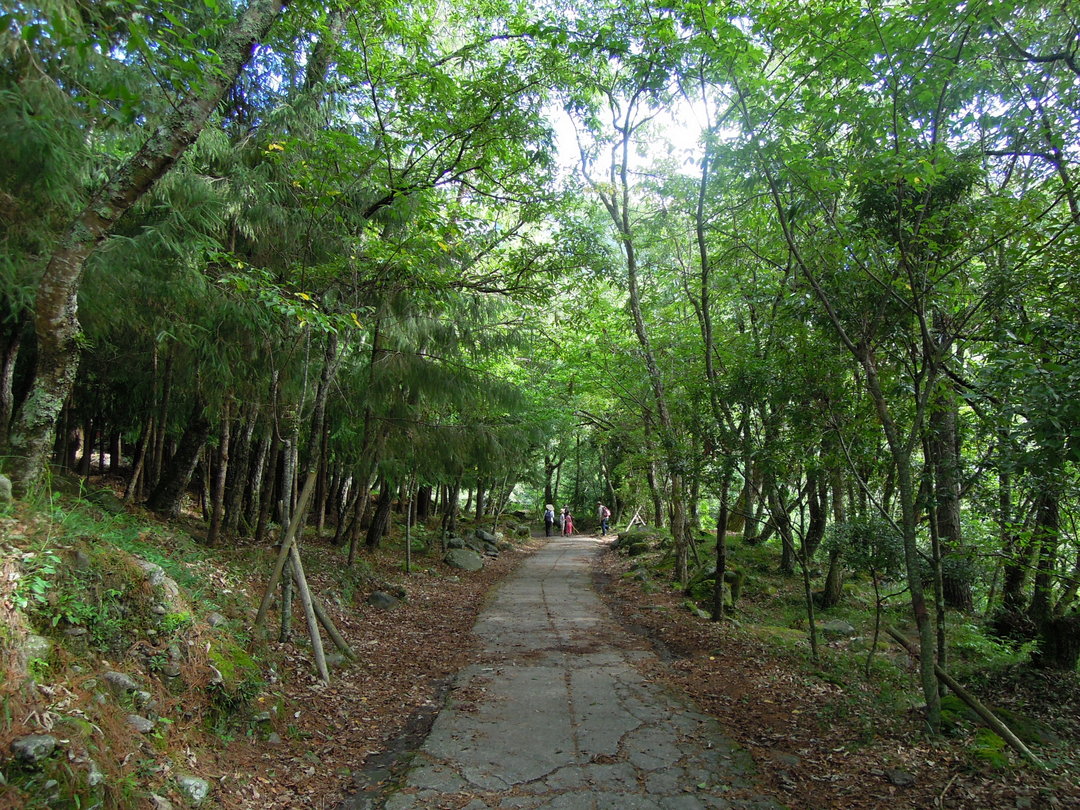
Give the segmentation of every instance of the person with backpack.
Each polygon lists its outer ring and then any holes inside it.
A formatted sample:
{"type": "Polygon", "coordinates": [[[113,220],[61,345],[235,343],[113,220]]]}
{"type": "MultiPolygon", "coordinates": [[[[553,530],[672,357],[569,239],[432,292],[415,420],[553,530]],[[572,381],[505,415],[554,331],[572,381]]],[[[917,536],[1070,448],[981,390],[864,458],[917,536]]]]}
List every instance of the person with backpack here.
{"type": "Polygon", "coordinates": [[[597,502],[597,514],[601,529],[601,537],[605,536],[608,530],[609,522],[611,515],[610,509],[600,502],[597,502]]]}
{"type": "Polygon", "coordinates": [[[556,518],[554,507],[552,504],[547,504],[544,513],[545,537],[551,537],[556,518]]]}

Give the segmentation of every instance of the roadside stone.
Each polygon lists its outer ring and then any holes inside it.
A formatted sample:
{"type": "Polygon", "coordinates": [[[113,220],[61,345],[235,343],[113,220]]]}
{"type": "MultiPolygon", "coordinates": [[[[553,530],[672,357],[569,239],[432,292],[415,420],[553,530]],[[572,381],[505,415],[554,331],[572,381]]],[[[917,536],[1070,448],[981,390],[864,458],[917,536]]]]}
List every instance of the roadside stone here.
{"type": "Polygon", "coordinates": [[[345,655],[338,653],[325,654],[325,660],[328,667],[340,668],[348,664],[348,660],[345,655]]]}
{"type": "Polygon", "coordinates": [[[223,626],[227,623],[227,619],[221,614],[217,612],[213,612],[208,615],[207,620],[208,625],[215,628],[223,626]]]}
{"type": "Polygon", "coordinates": [[[150,585],[154,587],[160,587],[164,582],[166,575],[160,565],[145,560],[137,559],[135,563],[143,570],[150,585]]]}
{"type": "Polygon", "coordinates": [[[271,732],[267,737],[266,744],[275,747],[281,745],[283,741],[281,736],[276,732],[271,732]]]}
{"type": "Polygon", "coordinates": [[[461,538],[452,536],[447,539],[446,546],[449,549],[463,549],[466,547],[465,542],[461,538]]]}
{"type": "Polygon", "coordinates": [[[95,787],[101,784],[105,781],[105,775],[94,759],[88,759],[87,764],[88,773],[87,780],[87,784],[91,787],[95,787]]]}
{"type": "Polygon", "coordinates": [[[135,681],[127,674],[115,671],[107,671],[102,675],[102,679],[108,684],[113,691],[119,694],[128,694],[137,691],[139,687],[135,681]]]}
{"type": "Polygon", "coordinates": [[[53,644],[51,640],[43,636],[36,634],[29,634],[23,644],[23,652],[27,661],[36,659],[47,660],[52,652],[53,644]]]}
{"type": "Polygon", "coordinates": [[[0,474],[0,504],[6,504],[11,503],[13,499],[12,488],[12,483],[10,479],[0,474]]]}
{"type": "Polygon", "coordinates": [[[390,609],[396,607],[399,603],[399,599],[384,591],[375,591],[366,599],[366,603],[381,610],[390,609]]]}
{"type": "Polygon", "coordinates": [[[199,777],[188,774],[182,774],[177,777],[177,786],[191,804],[198,806],[209,796],[210,790],[210,784],[205,780],[199,777]]]}
{"type": "Polygon", "coordinates": [[[483,567],[483,560],[481,556],[472,550],[466,549],[451,549],[447,554],[444,560],[449,567],[470,572],[480,571],[483,567]]]}
{"type": "Polygon", "coordinates": [[[155,727],[154,722],[140,715],[134,714],[129,714],[126,718],[127,723],[135,730],[140,733],[147,734],[153,731],[155,727]]]}
{"type": "Polygon", "coordinates": [[[172,803],[167,799],[156,794],[151,794],[150,800],[153,810],[174,810],[172,803]]]}
{"type": "Polygon", "coordinates": [[[497,542],[498,538],[494,534],[482,529],[475,529],[475,535],[477,539],[484,543],[489,543],[493,544],[497,542]]]}
{"type": "Polygon", "coordinates": [[[30,735],[17,739],[11,743],[11,750],[16,760],[24,766],[33,768],[37,767],[54,752],[58,743],[57,738],[51,735],[30,735]]]}
{"type": "Polygon", "coordinates": [[[836,638],[846,638],[858,635],[856,629],[852,624],[843,620],[830,620],[819,624],[818,629],[823,635],[836,638]]]}
{"type": "Polygon", "coordinates": [[[85,550],[79,549],[75,551],[72,564],[75,569],[81,571],[87,571],[91,566],[91,561],[90,557],[85,550]]]}
{"type": "Polygon", "coordinates": [[[914,776],[900,769],[886,769],[885,774],[890,783],[899,787],[910,787],[914,785],[916,781],[914,776]]]}

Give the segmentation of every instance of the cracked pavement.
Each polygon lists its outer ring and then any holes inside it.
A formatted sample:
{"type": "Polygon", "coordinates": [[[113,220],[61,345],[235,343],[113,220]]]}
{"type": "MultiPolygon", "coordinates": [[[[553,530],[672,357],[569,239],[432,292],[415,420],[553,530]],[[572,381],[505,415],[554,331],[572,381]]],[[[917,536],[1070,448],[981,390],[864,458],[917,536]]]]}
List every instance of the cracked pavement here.
{"type": "Polygon", "coordinates": [[[595,538],[555,538],[525,562],[497,591],[474,628],[484,648],[483,662],[460,672],[452,699],[438,716],[421,750],[416,753],[400,790],[385,799],[385,810],[414,810],[418,808],[571,808],[575,810],[692,810],[699,808],[780,809],[780,805],[753,792],[754,765],[748,754],[724,736],[719,725],[672,691],[643,679],[633,661],[653,655],[620,628],[591,586],[590,560],[600,546],[595,538]]]}

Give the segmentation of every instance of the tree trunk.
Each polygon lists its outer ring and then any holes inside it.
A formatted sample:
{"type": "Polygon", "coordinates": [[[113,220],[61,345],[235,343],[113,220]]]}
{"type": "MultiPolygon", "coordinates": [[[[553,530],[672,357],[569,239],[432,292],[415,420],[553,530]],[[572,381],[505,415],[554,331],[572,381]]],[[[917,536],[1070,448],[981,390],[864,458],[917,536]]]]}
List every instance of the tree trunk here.
{"type": "Polygon", "coordinates": [[[197,400],[192,410],[189,420],[176,451],[163,473],[161,479],[147,500],[147,508],[173,518],[179,514],[181,502],[199,459],[199,455],[209,436],[212,424],[205,414],[202,400],[197,400]]]}
{"type": "Polygon", "coordinates": [[[387,530],[393,501],[392,492],[392,486],[385,476],[380,476],[377,487],[379,493],[375,513],[369,526],[365,542],[365,546],[370,549],[378,548],[382,537],[387,530]]]}
{"type": "Polygon", "coordinates": [[[110,234],[122,215],[140,200],[162,176],[168,172],[200,134],[207,121],[283,8],[283,0],[252,0],[215,50],[219,61],[213,70],[204,70],[196,92],[177,102],[172,112],[150,135],[140,148],[114,171],[59,240],[39,283],[35,305],[35,329],[37,337],[37,361],[29,395],[20,408],[10,439],[13,461],[11,469],[13,485],[22,494],[43,474],[47,453],[52,444],[57,417],[72,388],[78,366],[80,326],[77,315],[77,300],[80,283],[88,258],[110,234]]]}
{"type": "Polygon", "coordinates": [[[214,546],[219,542],[225,509],[225,485],[229,467],[230,443],[231,403],[226,399],[222,413],[220,444],[214,469],[210,497],[210,521],[206,541],[207,545],[214,546]]]}
{"type": "Polygon", "coordinates": [[[251,480],[251,460],[254,432],[258,414],[257,404],[248,411],[243,430],[234,442],[235,452],[235,459],[230,463],[226,489],[226,501],[224,531],[227,536],[234,537],[238,534],[243,508],[244,495],[251,480]]]}
{"type": "Polygon", "coordinates": [[[21,316],[8,322],[3,331],[4,342],[0,350],[0,452],[6,452],[11,423],[15,408],[14,395],[14,374],[20,350],[26,318],[21,316]]]}
{"type": "Polygon", "coordinates": [[[946,606],[968,612],[973,611],[973,600],[970,580],[964,573],[965,569],[962,563],[962,536],[960,502],[960,444],[957,406],[954,393],[950,386],[946,391],[933,399],[928,415],[929,447],[934,479],[934,496],[932,513],[942,551],[942,594],[946,606]]]}
{"type": "Polygon", "coordinates": [[[1040,491],[1036,519],[1032,541],[1037,553],[1034,592],[1029,610],[1029,615],[1033,622],[1040,628],[1051,619],[1053,576],[1056,568],[1060,521],[1059,496],[1055,486],[1047,482],[1040,491]]]}

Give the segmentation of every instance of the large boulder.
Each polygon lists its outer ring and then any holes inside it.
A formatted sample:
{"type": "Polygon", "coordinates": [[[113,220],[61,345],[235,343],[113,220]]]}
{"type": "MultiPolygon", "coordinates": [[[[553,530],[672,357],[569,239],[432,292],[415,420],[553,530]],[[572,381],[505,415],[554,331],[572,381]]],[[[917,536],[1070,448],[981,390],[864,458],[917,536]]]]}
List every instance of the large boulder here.
{"type": "Polygon", "coordinates": [[[489,543],[493,544],[497,542],[498,539],[496,535],[482,529],[476,529],[475,534],[476,538],[484,543],[489,543]]]}
{"type": "Polygon", "coordinates": [[[5,476],[0,475],[0,505],[9,503],[13,500],[12,484],[11,480],[5,476]]]}
{"type": "Polygon", "coordinates": [[[483,559],[481,555],[470,549],[452,549],[445,555],[444,562],[453,568],[470,572],[480,571],[483,567],[483,559]]]}

